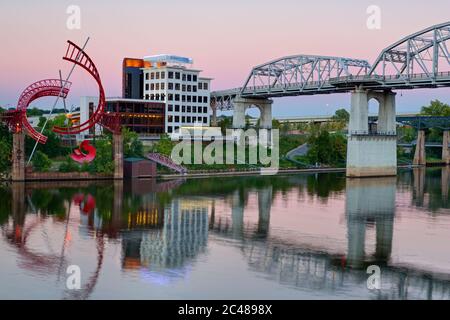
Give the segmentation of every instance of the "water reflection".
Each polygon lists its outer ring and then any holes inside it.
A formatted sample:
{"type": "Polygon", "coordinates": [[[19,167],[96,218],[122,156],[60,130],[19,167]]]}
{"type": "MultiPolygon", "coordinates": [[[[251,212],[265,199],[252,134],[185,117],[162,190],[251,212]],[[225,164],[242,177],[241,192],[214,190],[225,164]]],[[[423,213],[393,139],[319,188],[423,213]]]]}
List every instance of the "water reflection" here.
{"type": "MultiPolygon", "coordinates": [[[[14,249],[14,254],[0,246],[1,259],[14,259],[15,265],[1,271],[8,282],[8,275],[14,273],[17,280],[40,277],[57,279],[50,287],[59,298],[86,299],[95,295],[106,298],[111,292],[97,286],[102,276],[125,298],[141,283],[172,288],[171,298],[179,297],[178,281],[192,277],[198,272],[200,262],[218,272],[217,265],[225,264],[228,259],[247,264],[248,291],[254,286],[255,295],[261,294],[256,287],[264,283],[292,298],[304,297],[343,298],[437,299],[450,297],[450,263],[435,269],[432,261],[420,261],[422,249],[414,251],[420,263],[410,262],[402,253],[402,249],[415,250],[414,238],[409,245],[395,239],[407,233],[414,237],[417,220],[408,216],[408,211],[439,218],[449,216],[448,185],[450,168],[402,171],[397,178],[347,179],[342,174],[320,174],[265,177],[246,177],[160,181],[156,180],[142,180],[106,182],[16,183],[2,188],[0,195],[0,220],[4,242],[14,249]],[[74,262],[81,264],[87,275],[80,291],[67,290],[64,286],[65,269],[74,262]],[[367,290],[367,266],[376,264],[382,268],[382,290],[367,290]],[[221,257],[222,261],[215,262],[209,257],[222,246],[234,251],[233,257],[221,257]],[[115,250],[120,250],[120,274],[111,275],[115,269],[115,250]]],[[[223,284],[237,275],[232,268],[223,271],[223,284]]],[[[447,220],[434,221],[447,232],[450,224],[447,220]]],[[[448,252],[437,252],[448,263],[448,252]]],[[[209,292],[199,292],[198,297],[209,298],[209,292]]],[[[432,241],[445,240],[439,233],[432,241]]],[[[427,226],[422,224],[420,232],[427,233],[427,226]]],[[[222,287],[211,293],[220,296],[222,287]]],[[[0,290],[0,296],[9,297],[7,292],[0,290]]],[[[265,297],[277,298],[269,291],[265,297]]],[[[14,297],[21,297],[19,290],[14,297]]]]}

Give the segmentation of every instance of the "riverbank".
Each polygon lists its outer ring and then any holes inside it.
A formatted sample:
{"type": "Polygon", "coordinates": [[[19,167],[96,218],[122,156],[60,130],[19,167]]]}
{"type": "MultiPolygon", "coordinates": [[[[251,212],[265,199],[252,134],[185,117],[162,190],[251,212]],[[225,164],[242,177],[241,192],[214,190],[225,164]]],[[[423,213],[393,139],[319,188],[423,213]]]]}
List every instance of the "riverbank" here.
{"type": "MultiPolygon", "coordinates": [[[[233,176],[244,176],[267,175],[280,175],[306,173],[314,174],[315,173],[342,173],[346,171],[346,167],[330,168],[314,168],[296,169],[294,168],[273,170],[264,172],[259,168],[252,168],[245,170],[222,170],[210,171],[206,170],[190,171],[184,174],[161,174],[144,176],[140,176],[134,179],[153,179],[153,178],[169,180],[171,179],[188,178],[226,177],[233,176]]],[[[67,173],[53,172],[34,172],[26,174],[26,181],[30,181],[34,182],[39,181],[84,181],[107,180],[114,180],[113,175],[101,174],[93,174],[82,172],[67,173]]],[[[402,169],[424,167],[419,165],[400,165],[396,168],[402,169]]],[[[445,166],[445,163],[431,163],[426,166],[445,166]]],[[[0,181],[10,181],[10,179],[0,179],[0,181]]]]}

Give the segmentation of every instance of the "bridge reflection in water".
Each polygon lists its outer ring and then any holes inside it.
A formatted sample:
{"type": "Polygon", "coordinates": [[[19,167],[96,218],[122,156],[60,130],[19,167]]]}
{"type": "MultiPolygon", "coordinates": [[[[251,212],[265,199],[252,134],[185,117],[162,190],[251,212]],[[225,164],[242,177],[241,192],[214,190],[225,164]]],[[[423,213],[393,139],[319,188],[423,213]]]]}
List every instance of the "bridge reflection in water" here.
{"type": "MultiPolygon", "coordinates": [[[[403,172],[396,178],[346,179],[342,177],[323,175],[304,175],[272,178],[250,177],[240,182],[236,179],[224,182],[218,190],[210,186],[208,180],[177,180],[173,181],[137,180],[132,182],[94,185],[81,182],[77,185],[14,183],[9,190],[12,202],[2,204],[11,207],[11,218],[0,220],[5,240],[14,247],[22,258],[19,267],[45,274],[61,273],[71,262],[71,256],[63,250],[59,253],[38,253],[28,248],[27,242],[31,235],[42,234],[42,226],[48,222],[44,216],[56,216],[55,222],[67,233],[75,218],[79,232],[94,240],[97,257],[90,276],[77,296],[67,291],[66,297],[84,299],[91,295],[102,272],[105,243],[119,243],[121,250],[121,269],[127,272],[139,271],[143,277],[157,283],[169,283],[173,280],[184,278],[194,267],[198,259],[208,252],[208,241],[229,240],[242,254],[250,270],[282,285],[312,292],[328,292],[338,295],[351,288],[360,293],[362,298],[418,299],[450,299],[450,274],[442,274],[409,265],[401,265],[391,259],[395,229],[397,195],[402,188],[412,188],[411,207],[428,207],[433,214],[441,214],[440,209],[450,207],[448,200],[448,183],[450,167],[429,170],[415,168],[412,172],[403,172]],[[321,200],[345,195],[345,211],[343,215],[347,244],[342,250],[305,242],[292,234],[271,226],[271,215],[279,216],[280,212],[273,212],[274,200],[296,190],[296,198],[317,196],[321,200]],[[381,269],[381,290],[368,290],[366,284],[368,276],[366,270],[369,265],[378,265],[381,269]],[[80,207],[80,217],[70,216],[76,202],[80,207]],[[88,195],[97,199],[91,213],[89,205],[88,195]],[[328,183],[322,179],[336,181],[324,191],[323,186],[328,183]],[[258,213],[252,220],[248,217],[249,209],[258,213]],[[83,198],[74,202],[81,193],[83,198]],[[374,250],[370,248],[372,243],[376,244],[374,250]],[[40,204],[45,197],[49,200],[40,204]]],[[[306,210],[300,203],[298,211],[306,210]]],[[[66,234],[62,242],[70,241],[66,234]]]]}

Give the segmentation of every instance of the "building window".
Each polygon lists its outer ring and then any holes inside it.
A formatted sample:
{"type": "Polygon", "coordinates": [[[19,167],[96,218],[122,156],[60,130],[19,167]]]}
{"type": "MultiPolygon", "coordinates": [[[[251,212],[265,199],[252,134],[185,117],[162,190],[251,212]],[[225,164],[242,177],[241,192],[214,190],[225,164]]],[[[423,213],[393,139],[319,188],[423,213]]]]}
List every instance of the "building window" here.
{"type": "Polygon", "coordinates": [[[155,97],[156,100],[159,100],[160,95],[158,94],[156,94],[155,97]]]}
{"type": "Polygon", "coordinates": [[[173,83],[169,82],[168,85],[168,90],[172,90],[173,88],[173,83]]]}
{"type": "Polygon", "coordinates": [[[198,86],[194,85],[193,84],[192,89],[193,92],[197,92],[197,87],[198,86]]]}
{"type": "Polygon", "coordinates": [[[203,107],[203,113],[208,113],[207,107],[203,107]]]}
{"type": "Polygon", "coordinates": [[[178,123],[179,121],[179,116],[175,116],[175,122],[178,123]]]}
{"type": "Polygon", "coordinates": [[[146,100],[150,99],[149,98],[149,94],[146,94],[145,97],[146,100]]]}
{"type": "Polygon", "coordinates": [[[180,95],[179,94],[175,94],[175,101],[180,101],[180,95]]]}
{"type": "Polygon", "coordinates": [[[189,94],[187,97],[187,102],[191,102],[191,97],[189,94]]]}
{"type": "Polygon", "coordinates": [[[165,83],[164,82],[160,84],[160,86],[161,90],[165,90],[165,83]]]}
{"type": "Polygon", "coordinates": [[[172,133],[172,128],[173,130],[172,126],[168,126],[168,133],[172,133]]]}
{"type": "Polygon", "coordinates": [[[197,111],[197,107],[195,106],[193,106],[193,113],[196,113],[197,111]]]}
{"type": "Polygon", "coordinates": [[[192,79],[195,83],[197,80],[197,75],[193,75],[193,79],[192,79]]]}
{"type": "Polygon", "coordinates": [[[149,74],[147,71],[145,74],[145,79],[148,80],[149,80],[149,74]]]}
{"type": "Polygon", "coordinates": [[[206,124],[207,122],[207,117],[203,117],[203,123],[206,124]]]}
{"type": "Polygon", "coordinates": [[[183,113],[186,112],[186,109],[184,105],[182,107],[182,111],[183,113]]]}
{"type": "Polygon", "coordinates": [[[168,99],[169,101],[173,101],[173,94],[169,93],[168,95],[168,99]]]}
{"type": "Polygon", "coordinates": [[[173,72],[171,71],[168,72],[168,77],[169,79],[173,79],[173,72]]]}
{"type": "Polygon", "coordinates": [[[151,83],[150,87],[152,91],[153,89],[154,91],[154,83],[151,83]]]}
{"type": "Polygon", "coordinates": [[[198,84],[198,89],[201,90],[202,90],[202,84],[200,81],[198,84]]]}
{"type": "Polygon", "coordinates": [[[190,123],[191,123],[191,116],[187,116],[187,122],[190,123]]]}
{"type": "Polygon", "coordinates": [[[185,120],[185,116],[182,116],[182,123],[183,123],[187,122],[185,120]]]}
{"type": "Polygon", "coordinates": [[[148,91],[149,89],[149,85],[147,82],[145,85],[145,90],[148,91]]]}
{"type": "Polygon", "coordinates": [[[155,88],[157,90],[159,90],[159,83],[156,83],[155,88]]]}
{"type": "Polygon", "coordinates": [[[191,74],[188,74],[187,77],[187,81],[191,81],[192,79],[192,78],[191,74]]]}
{"type": "Polygon", "coordinates": [[[175,90],[180,90],[180,85],[181,84],[177,83],[175,85],[175,90]]]}
{"type": "Polygon", "coordinates": [[[163,70],[161,73],[161,79],[165,79],[165,73],[163,70]]]}
{"type": "Polygon", "coordinates": [[[154,72],[151,72],[151,79],[154,79],[154,72]]]}
{"type": "Polygon", "coordinates": [[[186,81],[186,74],[183,74],[182,77],[182,81],[186,81]]]}
{"type": "Polygon", "coordinates": [[[154,100],[155,98],[154,94],[151,94],[150,96],[150,100],[154,100]]]}
{"type": "Polygon", "coordinates": [[[164,102],[165,98],[165,94],[163,94],[165,93],[161,94],[161,100],[163,100],[164,102]]]}
{"type": "Polygon", "coordinates": [[[168,117],[168,122],[173,122],[173,117],[174,116],[170,115],[168,117]]]}
{"type": "Polygon", "coordinates": [[[187,112],[190,113],[191,111],[191,106],[187,106],[187,112]]]}
{"type": "Polygon", "coordinates": [[[182,102],[185,102],[186,100],[186,96],[184,95],[182,95],[182,102]]]}
{"type": "Polygon", "coordinates": [[[180,111],[179,105],[175,105],[175,112],[179,112],[179,109],[180,111]]]}
{"type": "Polygon", "coordinates": [[[182,91],[185,92],[186,90],[186,86],[184,83],[182,86],[182,91]]]}
{"type": "Polygon", "coordinates": [[[192,100],[195,104],[197,101],[197,96],[192,96],[192,100]]]}
{"type": "Polygon", "coordinates": [[[174,105],[170,104],[168,106],[168,111],[171,111],[169,112],[173,111],[173,106],[174,105]]]}
{"type": "Polygon", "coordinates": [[[178,79],[179,81],[180,77],[180,72],[175,72],[175,79],[178,79]]]}
{"type": "Polygon", "coordinates": [[[190,92],[191,92],[191,85],[187,85],[187,91],[190,92]]]}
{"type": "Polygon", "coordinates": [[[156,72],[156,79],[159,79],[160,77],[160,73],[158,72],[156,72]]]}
{"type": "Polygon", "coordinates": [[[208,90],[208,83],[203,83],[203,90],[208,90]]]}
{"type": "Polygon", "coordinates": [[[203,98],[203,103],[208,103],[208,98],[209,97],[205,96],[203,98]]]}

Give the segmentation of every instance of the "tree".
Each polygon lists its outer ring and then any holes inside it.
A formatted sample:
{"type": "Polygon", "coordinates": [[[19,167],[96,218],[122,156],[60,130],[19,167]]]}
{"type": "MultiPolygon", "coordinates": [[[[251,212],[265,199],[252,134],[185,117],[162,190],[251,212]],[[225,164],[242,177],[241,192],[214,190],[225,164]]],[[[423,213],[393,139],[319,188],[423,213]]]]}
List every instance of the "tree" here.
{"type": "Polygon", "coordinates": [[[0,125],[0,174],[9,171],[11,167],[11,160],[12,144],[11,135],[10,135],[7,127],[1,124],[0,125]]]}
{"type": "Polygon", "coordinates": [[[160,140],[155,144],[154,144],[152,148],[153,152],[156,152],[167,156],[171,156],[172,150],[175,145],[175,143],[171,140],[167,134],[163,134],[165,135],[161,135],[160,140]]]}
{"type": "Polygon", "coordinates": [[[225,135],[226,133],[226,129],[227,129],[231,128],[232,124],[232,118],[230,117],[223,117],[218,121],[218,125],[220,126],[222,134],[225,135]]]}
{"type": "Polygon", "coordinates": [[[33,168],[35,171],[44,172],[48,172],[50,168],[52,163],[51,161],[46,154],[41,151],[38,150],[35,154],[32,160],[33,168]]]}
{"type": "Polygon", "coordinates": [[[143,145],[139,138],[138,134],[136,132],[132,131],[127,128],[123,128],[122,133],[123,137],[124,149],[124,156],[127,157],[142,157],[143,155],[143,145]]]}
{"type": "Polygon", "coordinates": [[[436,116],[450,116],[450,106],[438,100],[434,100],[429,103],[431,104],[427,106],[423,106],[420,113],[421,115],[436,116]]]}
{"type": "Polygon", "coordinates": [[[31,108],[28,108],[26,112],[28,117],[33,117],[42,116],[44,114],[44,110],[39,109],[35,107],[31,108]]]}
{"type": "Polygon", "coordinates": [[[349,123],[350,116],[349,112],[346,109],[342,108],[337,110],[336,111],[332,118],[333,118],[333,120],[347,123],[348,121],[349,123]]]}
{"type": "Polygon", "coordinates": [[[328,165],[337,165],[341,164],[345,162],[346,156],[346,141],[345,137],[341,134],[331,134],[325,130],[321,130],[313,134],[312,134],[308,140],[308,144],[310,148],[307,155],[308,160],[313,164],[318,163],[328,165]]]}

